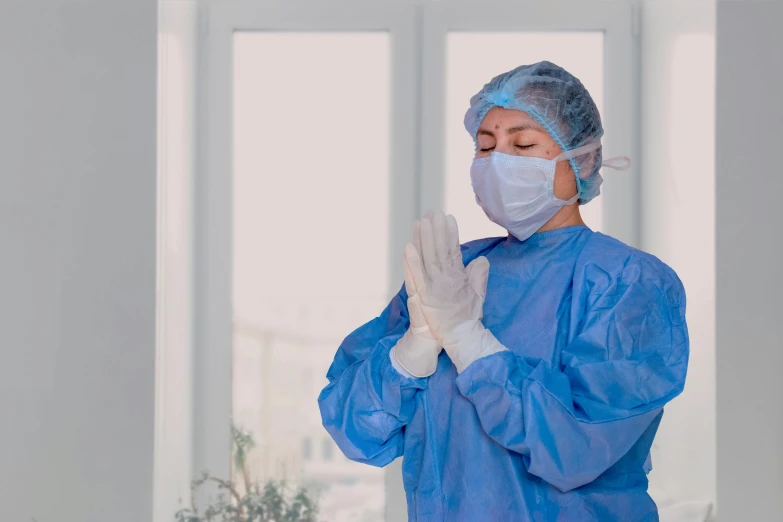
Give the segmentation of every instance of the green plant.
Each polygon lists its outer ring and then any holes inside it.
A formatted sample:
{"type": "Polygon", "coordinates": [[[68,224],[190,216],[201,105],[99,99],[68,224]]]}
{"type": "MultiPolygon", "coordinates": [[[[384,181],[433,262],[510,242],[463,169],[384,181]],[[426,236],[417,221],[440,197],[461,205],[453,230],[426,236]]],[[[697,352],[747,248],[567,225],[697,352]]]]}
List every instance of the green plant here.
{"type": "Polygon", "coordinates": [[[232,427],[233,454],[235,469],[241,470],[244,490],[240,491],[236,483],[215,477],[205,472],[191,483],[191,506],[178,511],[175,516],[175,522],[317,522],[317,504],[305,488],[293,491],[282,481],[268,481],[262,486],[252,481],[247,464],[247,456],[255,445],[251,435],[235,427],[232,427]],[[208,483],[216,484],[219,492],[216,499],[201,513],[196,506],[196,498],[198,490],[208,483]]]}

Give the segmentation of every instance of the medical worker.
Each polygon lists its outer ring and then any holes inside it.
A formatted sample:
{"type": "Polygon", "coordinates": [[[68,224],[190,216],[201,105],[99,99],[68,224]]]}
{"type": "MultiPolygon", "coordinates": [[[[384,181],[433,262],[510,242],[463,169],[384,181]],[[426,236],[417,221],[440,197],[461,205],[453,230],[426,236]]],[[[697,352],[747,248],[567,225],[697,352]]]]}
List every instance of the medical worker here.
{"type": "Polygon", "coordinates": [[[650,448],[667,403],[683,391],[689,352],[684,288],[673,270],[656,258],[586,227],[578,209],[599,194],[601,166],[619,166],[616,161],[602,162],[602,127],[597,107],[580,81],[553,63],[541,62],[498,75],[473,97],[464,122],[477,147],[469,174],[477,201],[489,219],[508,230],[508,236],[476,240],[460,246],[455,218],[436,212],[413,224],[413,240],[404,250],[405,284],[380,315],[349,335],[339,347],[319,401],[324,426],[349,459],[381,467],[402,456],[409,521],[553,521],[657,522],[657,508],[647,492],[650,448]]]}

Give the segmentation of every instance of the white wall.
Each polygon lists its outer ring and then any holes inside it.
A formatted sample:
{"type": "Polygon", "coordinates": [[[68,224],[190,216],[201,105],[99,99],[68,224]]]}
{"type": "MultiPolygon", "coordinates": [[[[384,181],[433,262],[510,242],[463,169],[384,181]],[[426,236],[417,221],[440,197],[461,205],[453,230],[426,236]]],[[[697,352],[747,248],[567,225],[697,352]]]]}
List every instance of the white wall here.
{"type": "Polygon", "coordinates": [[[783,287],[783,171],[779,154],[783,137],[783,100],[780,95],[783,82],[783,2],[744,2],[718,1],[717,17],[716,192],[717,302],[716,314],[717,338],[718,507],[720,521],[772,522],[783,519],[783,353],[783,322],[781,318],[783,287]]]}
{"type": "Polygon", "coordinates": [[[152,484],[155,288],[155,200],[156,2],[152,0],[3,0],[0,4],[0,246],[0,499],[0,521],[18,522],[147,522],[152,516],[152,484]]]}
{"type": "Polygon", "coordinates": [[[673,513],[685,510],[684,503],[710,504],[716,497],[715,356],[715,291],[714,200],[715,0],[649,0],[644,3],[642,33],[642,181],[641,185],[642,217],[642,247],[671,265],[682,279],[687,295],[687,311],[691,348],[688,376],[684,393],[667,407],[652,453],[653,467],[650,490],[662,510],[662,520],[681,520],[673,513]]]}

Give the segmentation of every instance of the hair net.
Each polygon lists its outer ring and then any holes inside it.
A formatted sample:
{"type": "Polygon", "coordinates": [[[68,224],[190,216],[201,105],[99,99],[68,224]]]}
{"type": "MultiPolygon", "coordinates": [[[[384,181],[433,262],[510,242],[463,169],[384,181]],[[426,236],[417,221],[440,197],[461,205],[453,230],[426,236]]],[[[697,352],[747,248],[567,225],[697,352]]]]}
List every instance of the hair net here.
{"type": "MultiPolygon", "coordinates": [[[[472,97],[464,121],[465,126],[477,145],[477,132],[482,121],[490,109],[496,106],[525,112],[543,126],[564,152],[601,139],[603,132],[599,111],[589,93],[579,80],[564,69],[548,61],[544,61],[531,65],[524,65],[496,77],[484,86],[481,91],[472,97]]],[[[580,204],[585,204],[599,194],[602,178],[599,173],[602,160],[602,147],[594,151],[569,160],[576,177],[580,204]]]]}

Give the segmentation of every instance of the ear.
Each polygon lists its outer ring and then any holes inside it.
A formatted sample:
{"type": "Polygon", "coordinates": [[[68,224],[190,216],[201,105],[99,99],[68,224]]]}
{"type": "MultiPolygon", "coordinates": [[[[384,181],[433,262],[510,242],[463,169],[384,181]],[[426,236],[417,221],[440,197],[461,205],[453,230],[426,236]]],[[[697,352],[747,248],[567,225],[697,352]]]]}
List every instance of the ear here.
{"type": "Polygon", "coordinates": [[[568,200],[578,193],[578,184],[569,160],[563,160],[558,162],[556,166],[553,187],[554,196],[561,200],[568,200]]]}

